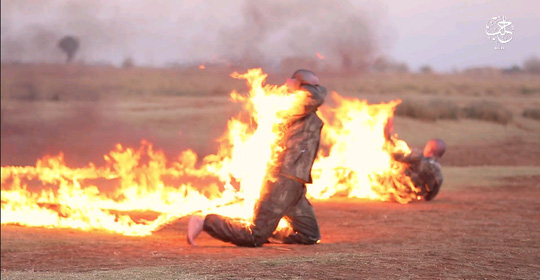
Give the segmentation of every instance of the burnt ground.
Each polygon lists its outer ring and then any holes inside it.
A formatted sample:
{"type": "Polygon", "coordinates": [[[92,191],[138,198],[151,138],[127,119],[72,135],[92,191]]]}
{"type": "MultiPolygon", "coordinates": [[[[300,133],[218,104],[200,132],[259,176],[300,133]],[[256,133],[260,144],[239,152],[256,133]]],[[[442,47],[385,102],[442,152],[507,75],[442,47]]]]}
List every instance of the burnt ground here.
{"type": "Polygon", "coordinates": [[[214,240],[204,233],[199,238],[200,247],[191,247],[185,243],[186,219],[182,219],[149,237],[127,237],[109,234],[71,230],[25,228],[17,226],[2,226],[2,245],[1,258],[2,278],[18,277],[29,278],[48,275],[54,278],[65,277],[64,273],[106,271],[105,278],[120,277],[132,268],[158,269],[160,277],[141,274],[131,275],[137,278],[208,278],[301,278],[312,279],[391,278],[462,278],[471,279],[494,278],[537,279],[540,275],[540,204],[540,176],[506,178],[499,187],[471,187],[461,190],[443,190],[436,199],[428,203],[419,202],[406,205],[362,200],[333,200],[314,203],[323,236],[322,244],[310,246],[272,244],[259,248],[240,248],[214,240]],[[31,273],[9,274],[14,271],[25,271],[31,273]]]}

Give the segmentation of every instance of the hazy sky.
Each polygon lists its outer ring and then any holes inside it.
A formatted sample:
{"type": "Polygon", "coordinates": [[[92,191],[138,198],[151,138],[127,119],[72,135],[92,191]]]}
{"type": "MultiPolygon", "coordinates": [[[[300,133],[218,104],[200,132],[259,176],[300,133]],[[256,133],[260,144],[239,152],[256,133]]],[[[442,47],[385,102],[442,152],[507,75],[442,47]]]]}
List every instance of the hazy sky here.
{"type": "Polygon", "coordinates": [[[278,65],[281,60],[288,57],[315,57],[316,51],[324,55],[328,63],[343,64],[344,57],[357,64],[366,56],[389,55],[415,69],[426,63],[441,71],[477,65],[509,66],[521,63],[527,57],[540,54],[540,1],[532,0],[406,0],[361,0],[357,1],[299,0],[250,1],[236,0],[220,1],[136,0],[1,0],[1,30],[2,60],[61,62],[64,58],[55,43],[65,34],[76,34],[81,40],[81,48],[75,59],[91,62],[111,62],[117,64],[131,56],[137,64],[162,65],[173,62],[184,63],[214,62],[240,60],[278,65]],[[494,50],[494,44],[485,33],[486,24],[491,17],[504,15],[512,21],[515,31],[512,41],[505,45],[506,50],[494,50]]]}
{"type": "Polygon", "coordinates": [[[473,0],[469,1],[421,0],[410,0],[406,1],[392,0],[385,0],[389,24],[395,29],[396,39],[390,51],[393,56],[408,63],[412,68],[424,64],[428,64],[440,69],[449,70],[455,67],[460,68],[473,65],[485,65],[508,66],[516,63],[521,64],[524,59],[532,55],[540,56],[540,1],[534,0],[473,0]],[[506,16],[512,21],[515,31],[512,41],[504,45],[506,50],[494,50],[494,41],[490,41],[485,33],[486,25],[490,18],[496,16],[506,16]]]}

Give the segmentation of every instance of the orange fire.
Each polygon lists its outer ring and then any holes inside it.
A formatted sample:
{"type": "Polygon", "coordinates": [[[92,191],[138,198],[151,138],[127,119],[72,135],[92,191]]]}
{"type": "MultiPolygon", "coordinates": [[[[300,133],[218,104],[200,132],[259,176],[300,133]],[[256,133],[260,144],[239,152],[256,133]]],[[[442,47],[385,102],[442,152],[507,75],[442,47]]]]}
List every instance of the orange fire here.
{"type": "Polygon", "coordinates": [[[334,108],[323,107],[320,114],[325,123],[322,133],[321,145],[329,147],[327,153],[322,150],[313,166],[313,185],[310,186],[308,195],[314,198],[323,199],[338,195],[350,197],[378,199],[386,201],[393,200],[402,203],[407,203],[417,198],[418,189],[414,186],[409,177],[403,175],[407,165],[393,160],[391,154],[396,153],[408,154],[412,151],[405,142],[392,135],[392,141],[388,141],[384,136],[386,123],[393,115],[395,108],[401,101],[397,100],[385,103],[370,105],[365,101],[352,98],[345,98],[333,91],[331,97],[338,106],[334,108]]]}
{"type": "Polygon", "coordinates": [[[198,68],[201,70],[207,69],[206,68],[204,64],[201,64],[201,66],[200,64],[198,68]]]}
{"type": "Polygon", "coordinates": [[[316,54],[317,58],[321,60],[325,60],[325,56],[318,52],[316,52],[316,54]]]}
{"type": "MultiPolygon", "coordinates": [[[[246,97],[233,90],[231,100],[242,103],[250,118],[247,122],[234,117],[229,121],[218,152],[199,160],[197,154],[190,150],[183,151],[175,161],[169,161],[161,151],[155,151],[150,143],[143,141],[138,149],[126,148],[119,144],[109,154],[104,156],[106,164],[102,166],[89,165],[83,168],[71,168],[66,166],[62,155],[46,157],[37,161],[35,166],[7,166],[1,168],[1,223],[29,226],[72,228],[87,230],[97,229],[127,235],[144,236],[179,218],[200,211],[204,213],[217,213],[249,221],[267,171],[275,166],[277,155],[284,149],[279,145],[288,116],[303,108],[303,101],[308,93],[304,91],[292,91],[286,86],[265,85],[266,76],[261,69],[252,69],[244,74],[233,73],[232,77],[246,80],[250,92],[246,97]]],[[[324,199],[336,196],[357,197],[385,200],[394,200],[404,204],[416,198],[417,190],[403,173],[405,165],[393,160],[390,154],[394,152],[410,153],[406,143],[394,137],[391,143],[384,138],[384,126],[400,101],[371,105],[359,99],[344,98],[333,92],[331,98],[336,101],[337,107],[322,107],[318,115],[325,121],[321,143],[322,148],[313,168],[313,184],[308,186],[308,194],[311,198],[324,199]]]]}

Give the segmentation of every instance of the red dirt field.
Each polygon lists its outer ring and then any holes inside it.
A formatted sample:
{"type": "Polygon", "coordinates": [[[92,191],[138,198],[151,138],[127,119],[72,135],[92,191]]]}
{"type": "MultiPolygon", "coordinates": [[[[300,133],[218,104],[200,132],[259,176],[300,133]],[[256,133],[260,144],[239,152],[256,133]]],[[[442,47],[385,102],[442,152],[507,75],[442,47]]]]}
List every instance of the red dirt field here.
{"type": "Polygon", "coordinates": [[[442,159],[443,164],[453,166],[479,166],[492,165],[505,166],[509,165],[516,166],[536,166],[540,165],[540,150],[537,142],[526,141],[520,138],[514,138],[514,139],[493,144],[471,145],[450,146],[442,159]]]}
{"type": "Polygon", "coordinates": [[[193,278],[250,278],[287,279],[294,278],[317,279],[408,279],[413,278],[438,279],[538,279],[540,275],[540,203],[540,176],[525,176],[505,179],[499,187],[471,187],[456,189],[443,189],[435,201],[413,203],[408,205],[360,200],[333,200],[314,203],[323,236],[323,243],[313,246],[267,244],[261,248],[239,248],[213,239],[204,233],[199,238],[200,247],[191,247],[185,243],[186,219],[182,219],[149,237],[127,237],[102,233],[90,233],[73,230],[41,229],[2,225],[1,256],[2,279],[19,278],[42,278],[89,277],[154,279],[193,278]],[[130,268],[143,270],[130,273],[130,268]],[[79,272],[94,272],[77,276],[79,272]],[[22,275],[12,271],[26,271],[22,275]]]}

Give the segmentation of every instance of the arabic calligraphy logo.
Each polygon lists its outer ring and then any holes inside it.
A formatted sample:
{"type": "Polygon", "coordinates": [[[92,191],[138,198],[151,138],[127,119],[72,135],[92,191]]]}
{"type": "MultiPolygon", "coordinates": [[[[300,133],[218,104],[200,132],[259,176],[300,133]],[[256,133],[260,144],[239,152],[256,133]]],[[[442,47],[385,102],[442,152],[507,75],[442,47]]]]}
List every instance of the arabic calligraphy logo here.
{"type": "Polygon", "coordinates": [[[486,25],[486,33],[490,39],[496,42],[495,49],[499,49],[504,50],[505,48],[499,44],[505,44],[511,41],[513,37],[514,33],[514,26],[511,20],[504,16],[499,16],[497,17],[492,17],[486,25]]]}

